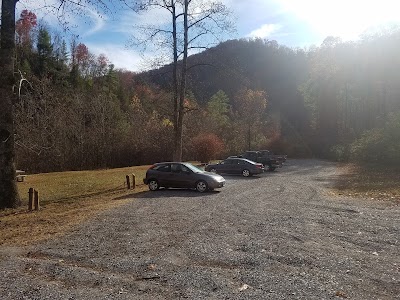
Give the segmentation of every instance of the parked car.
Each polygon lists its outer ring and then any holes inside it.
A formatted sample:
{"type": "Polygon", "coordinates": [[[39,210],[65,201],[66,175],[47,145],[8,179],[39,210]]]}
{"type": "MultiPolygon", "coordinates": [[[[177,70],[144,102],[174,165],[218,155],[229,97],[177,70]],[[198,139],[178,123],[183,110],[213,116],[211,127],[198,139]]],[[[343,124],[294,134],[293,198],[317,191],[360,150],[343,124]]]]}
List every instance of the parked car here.
{"type": "Polygon", "coordinates": [[[157,163],[151,166],[146,172],[146,176],[143,180],[144,183],[148,185],[150,190],[153,191],[157,190],[161,187],[168,188],[194,188],[200,192],[205,192],[205,191],[223,187],[225,184],[225,180],[222,176],[202,170],[189,163],[173,162],[164,162],[160,163],[157,163]]]}
{"type": "Polygon", "coordinates": [[[266,156],[270,158],[278,160],[279,162],[283,164],[287,159],[287,155],[279,154],[275,154],[271,151],[267,150],[259,150],[260,153],[264,156],[266,156]]]}
{"type": "Polygon", "coordinates": [[[210,164],[205,167],[205,170],[215,173],[224,174],[232,174],[234,175],[239,174],[245,177],[248,177],[257,174],[264,173],[264,167],[261,163],[257,163],[244,158],[231,157],[233,158],[228,158],[222,161],[217,164],[210,164]]]}
{"type": "Polygon", "coordinates": [[[247,151],[236,157],[240,157],[245,158],[258,163],[262,163],[269,171],[274,171],[277,167],[282,167],[283,161],[284,163],[283,159],[286,160],[286,156],[279,157],[271,154],[270,151],[266,150],[263,150],[259,151],[247,151]]]}

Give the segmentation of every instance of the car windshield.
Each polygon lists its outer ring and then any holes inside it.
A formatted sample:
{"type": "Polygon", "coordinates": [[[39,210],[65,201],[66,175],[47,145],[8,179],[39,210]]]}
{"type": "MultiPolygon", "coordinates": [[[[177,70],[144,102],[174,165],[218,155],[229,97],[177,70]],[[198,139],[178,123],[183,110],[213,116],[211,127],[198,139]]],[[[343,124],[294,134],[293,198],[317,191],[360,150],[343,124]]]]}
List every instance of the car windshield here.
{"type": "Polygon", "coordinates": [[[189,169],[195,173],[201,173],[205,171],[189,163],[185,163],[182,165],[184,165],[189,168],[189,169]]]}
{"type": "Polygon", "coordinates": [[[255,164],[257,163],[248,159],[242,159],[242,161],[245,161],[251,164],[255,164]]]}

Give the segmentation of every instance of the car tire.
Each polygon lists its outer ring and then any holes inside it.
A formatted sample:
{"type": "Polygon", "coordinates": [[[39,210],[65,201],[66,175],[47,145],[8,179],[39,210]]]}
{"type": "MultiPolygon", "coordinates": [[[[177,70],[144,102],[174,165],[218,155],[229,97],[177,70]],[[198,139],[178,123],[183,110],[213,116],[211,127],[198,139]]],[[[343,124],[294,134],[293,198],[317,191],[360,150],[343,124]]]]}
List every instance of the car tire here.
{"type": "Polygon", "coordinates": [[[159,189],[160,187],[158,181],[154,179],[150,179],[148,184],[150,192],[151,191],[155,191],[159,189]]]}
{"type": "Polygon", "coordinates": [[[214,168],[212,168],[211,170],[210,168],[210,172],[215,173],[217,173],[217,170],[214,168]]]}
{"type": "Polygon", "coordinates": [[[202,193],[208,190],[208,186],[206,182],[203,180],[201,180],[196,183],[196,190],[201,193],[202,193]]]}
{"type": "Polygon", "coordinates": [[[252,175],[251,174],[249,170],[248,169],[244,169],[242,172],[242,176],[244,177],[248,177],[252,175]]]}

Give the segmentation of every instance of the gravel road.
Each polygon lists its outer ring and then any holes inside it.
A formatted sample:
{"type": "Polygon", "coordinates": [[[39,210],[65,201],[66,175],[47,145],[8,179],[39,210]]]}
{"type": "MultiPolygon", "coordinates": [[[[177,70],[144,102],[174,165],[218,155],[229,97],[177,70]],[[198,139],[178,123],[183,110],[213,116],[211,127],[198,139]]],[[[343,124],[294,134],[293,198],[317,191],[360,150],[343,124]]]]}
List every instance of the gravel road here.
{"type": "Polygon", "coordinates": [[[311,160],[290,160],[282,169],[256,177],[248,178],[226,176],[227,185],[219,191],[203,194],[187,190],[165,190],[139,193],[128,204],[106,212],[79,227],[69,235],[28,248],[0,248],[0,299],[9,299],[342,299],[400,299],[400,206],[387,202],[376,202],[370,199],[355,199],[329,196],[328,189],[339,172],[334,163],[311,160]]]}

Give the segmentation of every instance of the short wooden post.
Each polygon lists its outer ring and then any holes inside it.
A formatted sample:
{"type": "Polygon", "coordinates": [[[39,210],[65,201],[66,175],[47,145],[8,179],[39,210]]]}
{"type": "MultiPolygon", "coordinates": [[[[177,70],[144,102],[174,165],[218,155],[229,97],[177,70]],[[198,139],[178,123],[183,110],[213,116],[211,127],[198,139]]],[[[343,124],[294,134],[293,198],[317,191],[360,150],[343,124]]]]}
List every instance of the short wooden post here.
{"type": "Polygon", "coordinates": [[[129,175],[126,175],[126,177],[127,189],[130,189],[130,179],[129,175]]]}
{"type": "Polygon", "coordinates": [[[135,189],[136,183],[136,181],[135,174],[132,174],[132,189],[135,189]]]}
{"type": "Polygon", "coordinates": [[[34,206],[36,211],[38,211],[40,208],[39,199],[39,195],[38,191],[34,190],[34,206]]]}
{"type": "Polygon", "coordinates": [[[28,193],[29,197],[28,208],[29,211],[32,211],[33,207],[33,200],[34,194],[34,190],[33,188],[29,188],[29,192],[28,193]]]}

